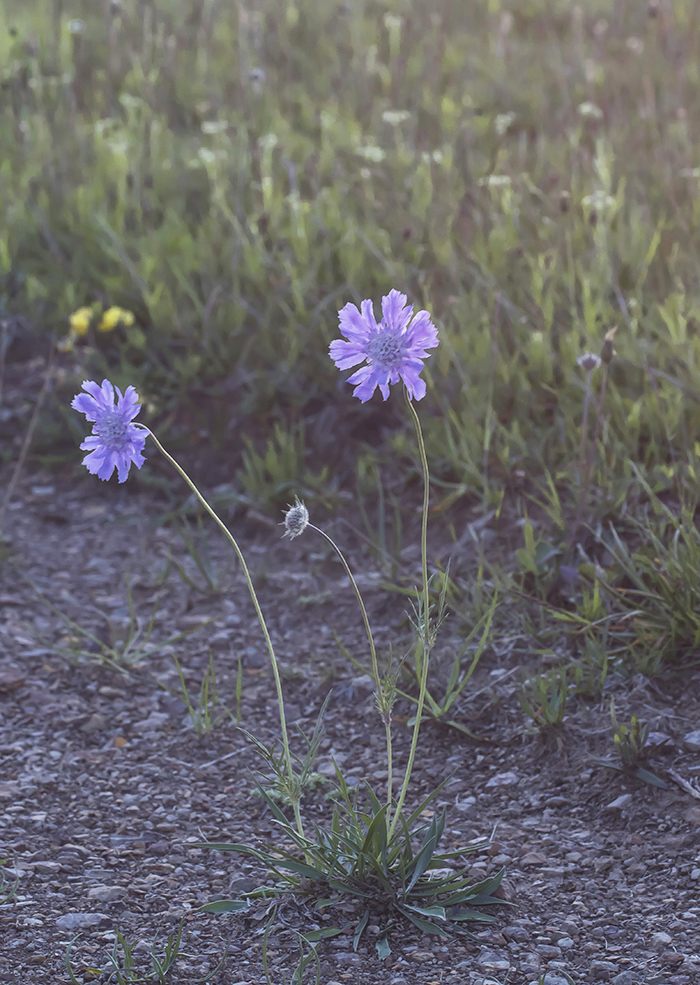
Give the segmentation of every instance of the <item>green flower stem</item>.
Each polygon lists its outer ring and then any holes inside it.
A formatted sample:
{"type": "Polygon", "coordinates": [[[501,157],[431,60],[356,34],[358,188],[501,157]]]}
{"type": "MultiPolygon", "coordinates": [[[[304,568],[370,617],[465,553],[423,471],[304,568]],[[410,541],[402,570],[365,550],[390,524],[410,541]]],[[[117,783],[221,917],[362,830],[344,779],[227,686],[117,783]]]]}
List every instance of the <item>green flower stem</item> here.
{"type": "Polygon", "coordinates": [[[377,698],[378,706],[384,722],[386,738],[388,771],[387,798],[387,826],[390,822],[390,816],[393,792],[393,763],[390,713],[384,708],[382,683],[379,670],[374,640],[367,612],[358,586],[349,565],[340,549],[327,533],[313,524],[308,523],[308,527],[322,536],[333,549],[338,557],[349,579],[360,608],[370,649],[372,665],[372,674],[377,691],[377,698]]]}
{"type": "Polygon", "coordinates": [[[408,392],[404,386],[404,395],[415,426],[424,479],[424,491],[422,515],[421,544],[422,576],[423,581],[422,592],[422,623],[419,627],[420,664],[417,660],[420,677],[420,684],[416,715],[408,761],[393,821],[389,830],[389,841],[392,836],[403,807],[415,759],[419,732],[427,688],[428,670],[432,641],[430,621],[429,586],[427,560],[427,532],[430,478],[425,445],[420,420],[408,392]]]}
{"type": "Polygon", "coordinates": [[[592,439],[587,444],[588,430],[588,417],[591,394],[591,383],[592,371],[588,372],[587,376],[582,425],[581,442],[581,457],[583,472],[576,514],[569,540],[568,551],[574,551],[576,544],[576,539],[587,503],[589,489],[593,463],[600,433],[603,409],[606,393],[608,366],[604,364],[599,398],[596,409],[596,423],[592,439]]]}
{"type": "Polygon", "coordinates": [[[580,461],[582,466],[586,458],[586,448],[588,440],[588,423],[589,409],[592,389],[591,385],[593,370],[588,370],[587,373],[581,429],[581,438],[580,461]]]}
{"type": "Polygon", "coordinates": [[[278,665],[272,642],[245,559],[239,546],[227,527],[204,498],[194,483],[177,462],[165,449],[150,429],[142,425],[137,425],[150,435],[158,449],[185,481],[207,512],[217,524],[232,545],[242,569],[257,616],[266,642],[272,668],[277,696],[284,753],[288,778],[289,794],[293,807],[297,829],[302,839],[304,835],[298,796],[296,792],[296,783],[291,758],[281,682],[278,665]]]}

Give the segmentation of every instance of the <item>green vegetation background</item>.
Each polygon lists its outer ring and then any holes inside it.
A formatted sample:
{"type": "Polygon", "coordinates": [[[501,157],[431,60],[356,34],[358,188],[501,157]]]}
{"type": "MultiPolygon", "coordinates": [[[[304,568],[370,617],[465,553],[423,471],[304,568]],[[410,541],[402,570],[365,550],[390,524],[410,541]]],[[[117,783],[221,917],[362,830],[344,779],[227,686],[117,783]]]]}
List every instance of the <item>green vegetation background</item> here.
{"type": "Polygon", "coordinates": [[[119,2],[4,0],[6,19],[0,38],[0,312],[62,339],[76,307],[121,305],[136,317],[107,336],[91,332],[61,357],[71,384],[88,374],[138,386],[150,419],[185,425],[187,436],[230,447],[232,434],[249,433],[312,482],[314,455],[336,473],[343,469],[342,444],[353,426],[375,446],[388,424],[395,452],[411,454],[397,427],[401,414],[376,398],[364,417],[327,357],[341,305],[399,288],[434,314],[443,343],[428,363],[429,395],[423,406],[432,466],[452,495],[498,505],[505,489],[523,480],[548,482],[576,502],[585,374],[575,362],[586,351],[600,352],[607,331],[618,325],[598,439],[595,517],[620,510],[638,467],[656,491],[685,481],[698,449],[698,220],[700,213],[700,34],[696,3],[509,2],[270,0],[234,4],[200,0],[126,0],[119,2]]]}
{"type": "MultiPolygon", "coordinates": [[[[145,404],[143,418],[174,446],[207,448],[217,477],[238,478],[249,501],[276,508],[294,493],[322,496],[354,482],[378,496],[377,546],[386,557],[392,506],[395,559],[401,553],[401,485],[418,477],[416,455],[398,398],[361,407],[327,357],[340,306],[400,289],[433,313],[442,341],[427,365],[428,395],[421,407],[435,487],[434,510],[447,516],[456,542],[464,543],[452,506],[465,504],[478,525],[492,521],[490,555],[471,526],[467,538],[482,557],[477,585],[456,554],[446,585],[477,622],[490,610],[489,585],[536,600],[520,614],[528,636],[551,648],[551,616],[568,640],[562,651],[576,656],[576,687],[602,690],[610,656],[622,653],[634,669],[650,672],[689,659],[700,645],[699,538],[696,522],[700,420],[698,247],[700,214],[700,6],[693,0],[648,3],[600,0],[259,0],[235,3],[212,0],[4,0],[0,45],[0,319],[13,345],[23,335],[57,341],[58,387],[35,449],[46,460],[61,437],[83,435],[66,400],[85,377],[135,385],[145,404]],[[94,330],[100,312],[116,305],[135,315],[106,334],[94,330]],[[70,338],[69,316],[86,305],[96,313],[92,329],[70,338]],[[608,359],[589,374],[577,362],[588,351],[608,359]],[[500,555],[494,544],[503,510],[508,534],[500,555]]],[[[561,718],[567,677],[558,671],[533,685],[532,716],[561,718]]]]}

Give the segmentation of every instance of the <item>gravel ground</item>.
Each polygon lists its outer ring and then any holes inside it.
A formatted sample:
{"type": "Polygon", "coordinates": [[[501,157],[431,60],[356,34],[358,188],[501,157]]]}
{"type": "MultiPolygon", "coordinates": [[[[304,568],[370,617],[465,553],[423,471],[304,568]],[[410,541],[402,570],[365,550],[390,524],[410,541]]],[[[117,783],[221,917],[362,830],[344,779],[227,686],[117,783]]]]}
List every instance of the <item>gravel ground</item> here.
{"type": "MultiPolygon", "coordinates": [[[[228,717],[202,739],[196,735],[179,692],[174,655],[195,695],[212,655],[220,697],[233,710],[239,659],[242,678],[241,724],[265,742],[279,733],[265,651],[239,574],[216,534],[209,538],[211,560],[221,591],[196,591],[178,573],[178,565],[197,585],[203,582],[175,529],[161,526],[163,502],[139,489],[34,473],[20,484],[5,523],[12,556],[0,561],[0,852],[10,879],[20,878],[16,896],[0,907],[0,983],[61,985],[69,981],[64,957],[70,942],[77,982],[99,981],[118,928],[141,963],[184,920],[182,952],[168,980],[189,985],[229,956],[212,980],[221,985],[260,985],[265,911],[257,908],[243,916],[202,914],[200,904],[254,886],[261,873],[236,856],[191,847],[199,841],[270,839],[275,827],[250,778],[256,763],[250,743],[228,717]],[[99,656],[135,619],[142,631],[128,674],[100,661],[99,656]]],[[[668,785],[657,789],[603,768],[592,757],[610,752],[609,699],[571,712],[556,745],[532,733],[517,703],[514,682],[522,655],[496,645],[485,657],[459,714],[479,738],[476,742],[449,728],[425,726],[413,796],[455,772],[435,807],[447,807],[446,848],[488,837],[488,847],[471,856],[475,879],[507,868],[496,924],[476,933],[478,940],[441,940],[406,929],[386,962],[375,958],[372,923],[357,954],[348,934],[320,946],[321,985],[480,985],[496,982],[512,985],[612,982],[616,985],[689,985],[700,982],[700,734],[699,681],[627,681],[615,695],[619,716],[634,710],[659,734],[651,767],[668,785]]],[[[334,757],[348,776],[382,783],[382,744],[370,688],[361,680],[353,684],[333,637],[361,653],[362,631],[342,573],[316,541],[281,542],[278,528],[250,514],[233,520],[257,581],[285,676],[289,719],[309,729],[331,683],[335,682],[318,769],[330,776],[334,757]]],[[[280,911],[281,922],[269,941],[270,976],[274,985],[288,983],[296,951],[293,929],[323,925],[317,914],[297,899],[280,911]]],[[[358,551],[354,559],[381,645],[406,634],[402,599],[381,593],[372,563],[358,551]]],[[[398,763],[404,763],[410,734],[399,706],[395,727],[398,763]]],[[[320,820],[328,808],[319,792],[310,808],[320,820]]]]}

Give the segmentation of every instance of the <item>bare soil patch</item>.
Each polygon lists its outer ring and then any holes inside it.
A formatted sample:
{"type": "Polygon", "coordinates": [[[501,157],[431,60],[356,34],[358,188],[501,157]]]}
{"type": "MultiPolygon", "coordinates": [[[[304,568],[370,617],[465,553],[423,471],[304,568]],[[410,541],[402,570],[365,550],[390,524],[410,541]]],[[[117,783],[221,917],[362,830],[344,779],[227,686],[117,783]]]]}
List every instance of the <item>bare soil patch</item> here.
{"type": "MultiPolygon", "coordinates": [[[[11,555],[0,562],[0,854],[20,879],[16,896],[0,908],[0,983],[66,984],[65,953],[71,940],[77,980],[95,982],[118,928],[146,962],[154,937],[166,938],[184,917],[182,953],[169,980],[188,984],[211,971],[227,950],[227,962],[212,980],[223,985],[260,985],[264,907],[240,917],[197,913],[203,903],[253,887],[262,875],[244,859],[188,847],[198,841],[267,841],[275,836],[275,824],[254,791],[255,754],[245,736],[227,719],[204,739],[196,736],[178,691],[175,654],[195,696],[212,653],[220,695],[233,710],[239,657],[242,668],[241,724],[265,742],[277,741],[279,729],[266,653],[240,574],[216,531],[207,534],[212,567],[222,582],[218,593],[195,591],[175,570],[179,564],[198,585],[203,581],[174,528],[162,526],[163,502],[131,487],[72,481],[36,473],[24,480],[8,515],[11,555]],[[98,663],[98,650],[130,625],[147,626],[154,620],[146,650],[180,632],[192,633],[122,672],[98,663]]],[[[545,975],[548,985],[610,981],[620,985],[689,985],[700,980],[700,801],[667,778],[669,767],[698,787],[700,761],[683,737],[700,726],[699,681],[627,681],[615,692],[619,715],[633,710],[669,739],[651,762],[669,788],[656,789],[599,767],[591,757],[610,752],[609,698],[570,713],[558,747],[529,732],[515,695],[518,654],[487,652],[459,713],[480,741],[443,727],[425,726],[413,792],[415,799],[455,771],[435,807],[447,809],[447,848],[487,836],[490,847],[472,858],[475,880],[505,865],[504,896],[513,905],[499,907],[497,924],[475,932],[479,941],[440,940],[408,930],[386,963],[375,958],[371,928],[356,954],[349,935],[321,944],[322,985],[475,985],[491,980],[521,985],[545,975]]],[[[232,522],[253,570],[285,674],[289,719],[309,730],[331,684],[334,688],[318,770],[330,776],[333,757],[348,775],[380,786],[384,780],[381,731],[368,683],[357,681],[337,648],[335,634],[357,655],[364,653],[361,625],[342,572],[318,541],[283,542],[275,525],[241,513],[232,522]]],[[[358,549],[352,556],[381,646],[408,638],[404,600],[380,591],[372,558],[358,549]]],[[[280,910],[284,926],[269,941],[272,981],[287,983],[297,950],[292,932],[323,924],[301,898],[280,910]]],[[[408,751],[408,706],[398,706],[395,729],[399,767],[408,751]]],[[[320,820],[329,809],[320,789],[309,807],[320,820]]]]}

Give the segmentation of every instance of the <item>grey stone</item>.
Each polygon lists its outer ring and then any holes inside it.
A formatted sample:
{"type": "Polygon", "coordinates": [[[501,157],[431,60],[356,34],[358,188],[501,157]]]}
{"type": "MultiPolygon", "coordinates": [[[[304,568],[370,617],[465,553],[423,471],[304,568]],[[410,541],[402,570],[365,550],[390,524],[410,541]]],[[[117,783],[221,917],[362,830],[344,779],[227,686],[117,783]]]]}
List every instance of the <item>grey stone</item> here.
{"type": "Polygon", "coordinates": [[[619,796],[607,805],[607,809],[616,809],[623,810],[630,806],[634,800],[633,794],[626,793],[619,796]]]}
{"type": "Polygon", "coordinates": [[[683,738],[684,744],[689,751],[696,752],[700,751],[700,730],[695,730],[686,734],[683,738]]]}
{"type": "Polygon", "coordinates": [[[44,875],[55,875],[59,873],[61,869],[60,863],[53,861],[39,861],[33,864],[35,872],[44,875]]]}
{"type": "Polygon", "coordinates": [[[640,985],[640,981],[638,978],[636,973],[632,971],[626,970],[615,976],[611,981],[612,985],[640,985]]]}
{"type": "Polygon", "coordinates": [[[132,727],[134,731],[141,733],[156,730],[168,723],[170,716],[165,712],[160,712],[152,711],[146,719],[133,723],[132,727]]]}
{"type": "Polygon", "coordinates": [[[496,972],[507,972],[510,968],[510,961],[500,953],[487,948],[482,948],[478,957],[478,962],[481,968],[487,971],[496,972]]]}
{"type": "Polygon", "coordinates": [[[611,962],[604,960],[594,960],[591,962],[590,969],[594,980],[605,981],[609,980],[612,974],[617,971],[617,966],[611,962]]]}
{"type": "Polygon", "coordinates": [[[556,881],[562,881],[565,873],[563,867],[557,866],[544,866],[540,869],[538,874],[545,878],[556,881]]]}
{"type": "Polygon", "coordinates": [[[116,901],[123,898],[127,894],[127,890],[123,887],[115,886],[108,886],[103,885],[96,886],[88,890],[88,898],[96,900],[103,903],[116,901]]]}
{"type": "Polygon", "coordinates": [[[500,787],[505,787],[517,785],[519,782],[519,777],[515,772],[509,771],[492,776],[485,784],[486,788],[489,789],[500,787]]]}
{"type": "Polygon", "coordinates": [[[546,959],[553,959],[560,958],[562,952],[558,946],[547,944],[537,944],[536,949],[537,953],[542,957],[546,959]]]}
{"type": "Polygon", "coordinates": [[[59,917],[56,921],[56,926],[59,931],[73,931],[98,926],[104,923],[110,923],[111,919],[109,916],[101,913],[69,913],[59,917]]]}

